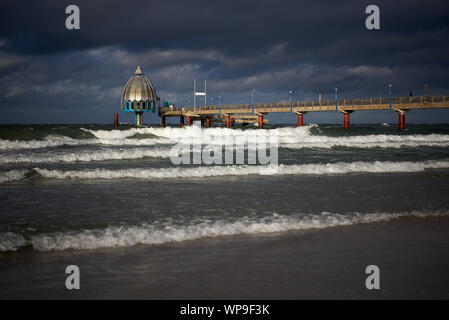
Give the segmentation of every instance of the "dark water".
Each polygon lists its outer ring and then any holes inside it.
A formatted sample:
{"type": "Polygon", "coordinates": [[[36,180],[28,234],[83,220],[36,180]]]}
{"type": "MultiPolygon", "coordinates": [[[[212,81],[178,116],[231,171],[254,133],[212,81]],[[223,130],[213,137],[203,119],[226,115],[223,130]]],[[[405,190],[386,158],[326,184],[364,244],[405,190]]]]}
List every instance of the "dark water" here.
{"type": "Polygon", "coordinates": [[[271,127],[261,130],[250,127],[246,129],[153,127],[138,129],[124,125],[117,130],[110,126],[93,125],[65,126],[8,126],[0,126],[0,269],[9,270],[16,260],[23,264],[54,259],[54,254],[68,256],[93,253],[102,250],[101,254],[111,256],[133,251],[135,261],[149,251],[136,251],[136,246],[157,250],[168,244],[187,244],[194,240],[219,241],[227,236],[237,237],[250,235],[262,239],[270,235],[284,235],[291,231],[332,230],[338,233],[338,227],[401,221],[410,217],[447,219],[449,211],[449,125],[411,125],[402,133],[393,125],[369,125],[353,126],[347,133],[338,125],[311,125],[300,128],[286,127],[271,127]],[[174,165],[170,158],[171,149],[179,139],[188,137],[204,146],[217,143],[216,137],[238,136],[251,140],[260,135],[277,134],[279,167],[276,172],[265,172],[263,164],[202,164],[174,165]]]}

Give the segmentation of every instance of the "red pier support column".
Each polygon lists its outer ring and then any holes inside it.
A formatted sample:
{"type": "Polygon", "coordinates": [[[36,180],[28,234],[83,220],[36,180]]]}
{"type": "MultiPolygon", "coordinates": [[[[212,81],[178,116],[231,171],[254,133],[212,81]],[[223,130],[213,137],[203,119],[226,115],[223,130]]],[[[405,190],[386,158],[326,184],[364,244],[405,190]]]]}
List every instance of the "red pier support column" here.
{"type": "Polygon", "coordinates": [[[345,130],[349,130],[350,126],[350,114],[349,112],[345,112],[344,115],[344,128],[345,130]]]}
{"type": "Polygon", "coordinates": [[[263,128],[263,116],[261,113],[258,117],[258,120],[259,128],[263,128]]]}
{"type": "Polygon", "coordinates": [[[399,130],[401,131],[405,129],[405,112],[401,111],[397,112],[399,113],[399,130]]]}
{"type": "Polygon", "coordinates": [[[114,125],[116,128],[119,124],[119,117],[118,113],[115,113],[114,116],[114,125]]]}
{"type": "Polygon", "coordinates": [[[211,127],[211,118],[210,117],[206,117],[206,127],[209,128],[211,127]]]}
{"type": "Polygon", "coordinates": [[[192,120],[190,116],[187,116],[187,126],[191,126],[192,124],[192,120]]]}
{"type": "Polygon", "coordinates": [[[183,127],[184,125],[184,118],[182,115],[180,118],[180,127],[183,127]]]}
{"type": "Polygon", "coordinates": [[[297,115],[298,119],[298,125],[297,123],[298,127],[304,126],[303,125],[303,115],[302,113],[298,113],[297,115]]]}
{"type": "Polygon", "coordinates": [[[231,120],[230,122],[230,116],[228,115],[226,116],[225,117],[225,125],[227,129],[228,127],[229,129],[230,125],[231,120]]]}
{"type": "Polygon", "coordinates": [[[161,127],[164,127],[162,128],[166,127],[166,125],[165,116],[162,116],[161,119],[161,127]]]}

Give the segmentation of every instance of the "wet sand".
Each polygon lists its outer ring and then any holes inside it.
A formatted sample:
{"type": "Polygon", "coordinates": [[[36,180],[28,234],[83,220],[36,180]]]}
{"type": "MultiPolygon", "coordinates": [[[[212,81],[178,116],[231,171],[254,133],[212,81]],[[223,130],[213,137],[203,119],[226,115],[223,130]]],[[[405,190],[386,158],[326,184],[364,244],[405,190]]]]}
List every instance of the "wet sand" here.
{"type": "Polygon", "coordinates": [[[387,298],[410,299],[449,299],[449,218],[403,218],[395,221],[279,234],[213,238],[168,244],[88,251],[36,252],[31,250],[27,252],[0,254],[0,298],[63,299],[123,298],[142,299],[379,299],[387,298]],[[78,265],[81,271],[81,290],[65,290],[65,267],[70,264],[78,265]],[[372,264],[380,266],[380,290],[366,290],[365,285],[365,267],[372,264]]]}

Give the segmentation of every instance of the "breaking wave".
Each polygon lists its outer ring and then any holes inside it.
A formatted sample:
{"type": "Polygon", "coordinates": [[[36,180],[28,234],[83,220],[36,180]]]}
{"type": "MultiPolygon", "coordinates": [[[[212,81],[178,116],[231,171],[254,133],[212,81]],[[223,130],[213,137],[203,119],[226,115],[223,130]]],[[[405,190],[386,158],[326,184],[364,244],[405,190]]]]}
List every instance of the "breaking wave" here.
{"type": "Polygon", "coordinates": [[[430,161],[414,162],[405,161],[399,162],[382,162],[378,161],[370,162],[343,162],[320,164],[285,165],[273,166],[240,165],[222,166],[177,167],[153,169],[145,168],[119,169],[115,170],[99,168],[95,169],[73,170],[62,170],[39,168],[37,167],[31,170],[26,171],[22,170],[13,170],[0,173],[0,183],[23,179],[29,174],[33,176],[37,175],[45,178],[58,179],[118,179],[123,178],[146,179],[202,178],[207,177],[230,176],[261,175],[326,175],[356,173],[388,173],[421,172],[431,169],[440,169],[449,168],[449,160],[428,160],[430,161]]]}
{"type": "Polygon", "coordinates": [[[243,165],[221,166],[211,166],[150,169],[122,169],[118,170],[100,169],[64,171],[60,170],[52,170],[37,168],[34,169],[38,174],[46,178],[61,179],[113,179],[124,178],[147,179],[201,178],[205,177],[228,176],[259,175],[321,175],[355,173],[384,173],[407,172],[421,172],[430,169],[434,169],[449,168],[449,161],[436,161],[408,162],[382,162],[378,161],[370,162],[356,162],[348,163],[344,162],[321,164],[288,165],[270,166],[259,166],[243,165]]]}
{"type": "Polygon", "coordinates": [[[431,147],[445,147],[449,146],[449,135],[438,134],[418,135],[387,135],[383,134],[335,137],[312,133],[313,129],[319,127],[316,125],[308,125],[306,126],[293,128],[285,127],[281,128],[260,130],[261,129],[245,129],[213,128],[203,129],[195,126],[179,128],[174,127],[158,128],[156,127],[124,130],[113,130],[109,131],[101,130],[88,130],[91,134],[100,139],[124,139],[137,134],[149,134],[169,140],[175,141],[189,138],[193,140],[200,139],[203,144],[210,144],[215,142],[214,137],[235,136],[243,137],[251,141],[257,140],[258,136],[268,136],[274,132],[277,134],[281,146],[294,149],[311,148],[333,148],[338,147],[361,148],[393,148],[430,146],[431,147]]]}
{"type": "Polygon", "coordinates": [[[413,135],[396,135],[380,134],[349,136],[330,136],[323,134],[320,130],[313,130],[318,125],[308,125],[294,128],[287,127],[272,129],[233,129],[221,127],[215,128],[202,128],[195,126],[179,128],[173,127],[161,128],[157,127],[135,128],[124,130],[99,130],[81,129],[95,138],[83,139],[75,139],[65,136],[48,136],[43,140],[20,141],[20,140],[13,141],[0,139],[0,150],[19,149],[33,149],[66,146],[98,145],[117,146],[150,146],[164,144],[171,144],[182,139],[191,139],[195,141],[201,140],[204,145],[214,143],[216,137],[244,137],[250,142],[262,135],[268,136],[274,132],[278,135],[280,146],[293,149],[314,148],[333,148],[337,147],[358,148],[399,148],[406,147],[413,148],[425,146],[434,147],[449,147],[449,135],[441,134],[413,135]],[[314,135],[315,131],[320,133],[314,135]]]}
{"type": "Polygon", "coordinates": [[[57,154],[41,154],[19,155],[10,155],[8,156],[0,155],[0,163],[44,163],[67,162],[85,162],[96,161],[119,160],[129,160],[147,158],[166,158],[170,157],[171,149],[155,148],[150,149],[137,148],[133,149],[116,149],[96,151],[88,151],[68,152],[57,154]]]}
{"type": "Polygon", "coordinates": [[[9,170],[11,171],[1,172],[0,173],[0,183],[10,182],[12,181],[16,181],[20,180],[24,178],[27,172],[26,170],[9,170]]]}
{"type": "Polygon", "coordinates": [[[48,136],[43,140],[29,140],[31,141],[15,140],[11,141],[11,140],[0,139],[0,150],[9,150],[20,149],[18,150],[27,149],[35,149],[57,147],[67,145],[67,146],[80,145],[90,144],[91,139],[74,139],[69,137],[61,136],[48,136]]]}
{"type": "Polygon", "coordinates": [[[449,135],[432,134],[426,135],[382,135],[366,135],[360,136],[334,137],[315,135],[305,136],[300,142],[294,141],[295,139],[286,138],[280,143],[282,147],[294,149],[315,148],[321,148],[328,149],[337,147],[354,148],[402,148],[406,147],[411,148],[424,147],[449,147],[449,135]]]}
{"type": "Polygon", "coordinates": [[[123,247],[138,245],[147,245],[186,241],[204,238],[250,234],[263,234],[326,228],[388,221],[405,217],[437,217],[448,216],[448,212],[416,212],[394,213],[353,213],[343,214],[323,212],[319,214],[304,214],[284,215],[274,214],[259,218],[253,217],[230,218],[212,221],[206,217],[198,219],[186,225],[176,225],[169,223],[144,224],[132,226],[113,226],[102,229],[88,229],[76,231],[45,233],[28,236],[17,233],[0,233],[0,252],[15,251],[29,245],[36,251],[69,250],[89,250],[102,248],[123,247]]]}
{"type": "Polygon", "coordinates": [[[117,146],[151,146],[163,144],[171,144],[170,140],[163,138],[144,138],[140,139],[134,138],[104,138],[82,139],[75,139],[64,136],[48,136],[43,140],[34,140],[26,141],[16,140],[12,141],[8,140],[0,139],[0,150],[20,150],[35,149],[52,148],[64,146],[83,146],[94,145],[117,146]]]}

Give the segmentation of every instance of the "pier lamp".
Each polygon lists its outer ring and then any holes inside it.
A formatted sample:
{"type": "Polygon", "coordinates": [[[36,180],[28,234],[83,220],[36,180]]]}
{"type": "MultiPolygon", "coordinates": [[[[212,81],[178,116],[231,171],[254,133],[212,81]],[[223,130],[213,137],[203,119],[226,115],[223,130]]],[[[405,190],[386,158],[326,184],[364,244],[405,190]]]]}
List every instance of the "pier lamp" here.
{"type": "Polygon", "coordinates": [[[292,97],[293,91],[291,90],[289,91],[290,97],[290,108],[291,110],[290,111],[292,112],[292,97]]]}
{"type": "Polygon", "coordinates": [[[388,85],[389,89],[389,99],[390,109],[392,109],[392,84],[390,84],[388,85]]]}
{"type": "Polygon", "coordinates": [[[338,88],[335,88],[335,100],[336,110],[338,110],[338,88]]]}
{"type": "Polygon", "coordinates": [[[252,90],[250,91],[251,97],[252,111],[254,114],[254,90],[252,90]]]}

